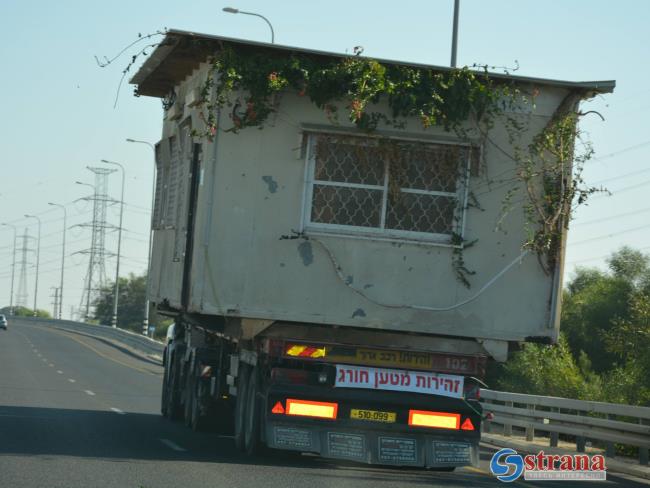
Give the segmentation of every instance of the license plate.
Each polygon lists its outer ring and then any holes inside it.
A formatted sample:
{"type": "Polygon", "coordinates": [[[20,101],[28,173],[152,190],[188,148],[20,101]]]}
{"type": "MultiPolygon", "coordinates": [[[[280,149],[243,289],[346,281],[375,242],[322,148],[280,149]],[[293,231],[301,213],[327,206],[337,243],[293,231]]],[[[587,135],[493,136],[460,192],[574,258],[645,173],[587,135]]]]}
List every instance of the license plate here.
{"type": "Polygon", "coordinates": [[[360,420],[372,421],[390,423],[396,423],[396,412],[387,412],[370,410],[358,409],[351,409],[350,418],[360,420]]]}

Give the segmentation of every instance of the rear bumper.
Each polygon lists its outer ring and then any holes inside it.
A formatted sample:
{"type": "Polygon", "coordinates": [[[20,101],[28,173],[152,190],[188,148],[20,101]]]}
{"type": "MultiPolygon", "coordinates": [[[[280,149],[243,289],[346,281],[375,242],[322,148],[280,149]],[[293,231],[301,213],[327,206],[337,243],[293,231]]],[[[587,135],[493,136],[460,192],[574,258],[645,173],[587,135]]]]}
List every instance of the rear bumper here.
{"type": "Polygon", "coordinates": [[[267,445],[271,448],[315,453],[327,458],[340,459],[372,464],[400,466],[429,467],[478,466],[478,439],[449,438],[442,435],[374,430],[356,430],[339,428],[335,425],[326,426],[267,421],[265,432],[267,445]]]}
{"type": "Polygon", "coordinates": [[[332,388],[301,385],[271,385],[265,395],[265,409],[263,434],[267,445],[272,448],[315,453],[328,458],[341,459],[373,464],[424,467],[478,466],[478,446],[480,438],[480,408],[477,401],[477,409],[463,400],[444,397],[419,394],[332,388]],[[323,419],[272,413],[271,409],[279,402],[284,405],[288,397],[316,401],[337,402],[338,412],[335,419],[323,419]],[[409,409],[459,413],[462,420],[470,419],[476,429],[470,431],[458,429],[421,428],[409,426],[409,409]],[[353,419],[350,414],[352,408],[396,413],[396,422],[386,423],[353,419]]]}

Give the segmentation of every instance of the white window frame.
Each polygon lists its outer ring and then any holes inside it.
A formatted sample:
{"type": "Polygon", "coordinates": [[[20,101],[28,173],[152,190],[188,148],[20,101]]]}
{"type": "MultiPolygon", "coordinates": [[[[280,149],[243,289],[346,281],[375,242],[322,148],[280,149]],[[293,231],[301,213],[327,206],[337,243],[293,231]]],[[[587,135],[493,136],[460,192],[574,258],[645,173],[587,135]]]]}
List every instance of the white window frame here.
{"type": "MultiPolygon", "coordinates": [[[[305,153],[305,188],[303,200],[301,223],[301,231],[311,235],[332,235],[363,239],[397,241],[411,241],[419,243],[445,246],[462,247],[462,244],[452,244],[452,234],[431,233],[390,229],[385,229],[385,223],[387,211],[389,167],[387,162],[384,168],[384,180],[383,185],[375,185],[316,180],[315,175],[316,158],[315,143],[316,138],[320,136],[331,136],[336,137],[338,135],[307,131],[307,149],[305,153]],[[380,227],[366,227],[316,222],[311,221],[314,185],[341,187],[375,190],[383,190],[380,227]]],[[[467,160],[464,170],[458,179],[455,192],[432,191],[406,188],[400,188],[400,192],[407,193],[451,197],[455,198],[457,202],[454,218],[458,221],[456,233],[461,236],[461,242],[464,236],[467,202],[469,190],[472,151],[471,144],[459,141],[453,142],[443,140],[403,138],[391,138],[396,141],[413,142],[420,142],[427,144],[459,146],[467,149],[467,160]]],[[[354,136],[371,142],[372,138],[365,136],[354,136]]]]}

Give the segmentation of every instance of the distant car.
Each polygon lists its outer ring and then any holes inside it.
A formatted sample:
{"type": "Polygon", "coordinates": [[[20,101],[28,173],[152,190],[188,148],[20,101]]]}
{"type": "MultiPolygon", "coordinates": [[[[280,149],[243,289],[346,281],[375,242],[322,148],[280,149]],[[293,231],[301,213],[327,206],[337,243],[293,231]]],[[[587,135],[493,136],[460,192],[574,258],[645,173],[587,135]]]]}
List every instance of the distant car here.
{"type": "Polygon", "coordinates": [[[8,324],[7,320],[5,316],[0,314],[0,328],[7,330],[7,326],[8,324]]]}

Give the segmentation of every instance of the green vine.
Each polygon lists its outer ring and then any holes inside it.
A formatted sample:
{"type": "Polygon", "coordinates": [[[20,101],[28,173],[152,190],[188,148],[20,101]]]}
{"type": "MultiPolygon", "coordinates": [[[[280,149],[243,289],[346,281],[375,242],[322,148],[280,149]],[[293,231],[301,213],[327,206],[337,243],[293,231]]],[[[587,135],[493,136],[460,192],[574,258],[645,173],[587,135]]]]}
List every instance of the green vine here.
{"type": "MultiPolygon", "coordinates": [[[[581,174],[583,165],[591,155],[591,148],[578,156],[574,156],[574,140],[578,135],[576,106],[584,94],[570,95],[544,130],[525,149],[516,144],[521,134],[526,132],[528,122],[505,112],[534,100],[536,93],[529,97],[521,93],[512,81],[497,81],[488,75],[487,70],[477,71],[463,68],[437,72],[430,69],[389,64],[355,56],[341,58],[299,53],[289,54],[249,47],[225,45],[212,60],[212,67],[202,89],[200,118],[205,122],[205,130],[193,130],[193,135],[213,138],[218,131],[237,132],[248,127],[261,128],[278,106],[280,93],[291,90],[323,110],[333,123],[338,123],[338,106],[346,107],[347,118],[361,130],[369,133],[381,126],[404,128],[408,119],[417,118],[424,129],[437,126],[467,142],[476,133],[485,140],[497,117],[501,118],[511,138],[513,154],[500,150],[516,163],[515,187],[508,190],[502,204],[502,219],[514,204],[514,196],[523,189],[527,234],[523,247],[536,252],[545,271],[551,270],[557,260],[563,228],[568,225],[573,204],[582,204],[596,189],[585,186],[581,174]],[[223,121],[218,127],[216,114],[227,107],[230,121],[223,121]],[[380,100],[388,102],[388,113],[374,109],[380,100]]],[[[475,274],[464,265],[463,250],[474,243],[464,242],[460,235],[454,233],[452,265],[460,282],[469,287],[468,276],[475,274]]],[[[402,160],[399,143],[391,140],[380,140],[376,149],[391,161],[402,160]]],[[[403,164],[391,164],[391,198],[398,196],[403,164]]],[[[481,208],[476,196],[472,193],[471,207],[481,208]]],[[[474,161],[472,171],[479,172],[480,163],[474,161]]],[[[367,155],[356,157],[359,162],[367,161],[367,155]]]]}
{"type": "Polygon", "coordinates": [[[333,120],[337,118],[337,102],[344,102],[350,121],[362,130],[373,131],[381,122],[388,126],[403,127],[408,117],[419,118],[423,127],[440,126],[449,131],[464,133],[464,125],[468,119],[482,120],[501,112],[507,102],[519,93],[510,83],[495,83],[487,74],[464,68],[438,73],[428,69],[391,65],[360,57],[325,58],[296,53],[288,55],[226,46],[213,59],[211,72],[203,86],[202,97],[206,130],[201,135],[212,137],[218,130],[214,111],[227,105],[232,107],[230,117],[233,126],[225,130],[235,132],[246,127],[261,127],[275,110],[275,95],[289,87],[302,96],[306,96],[333,120]],[[385,96],[391,111],[390,116],[373,110],[371,106],[385,96]],[[210,100],[210,92],[214,86],[216,92],[214,98],[210,100]]]}

